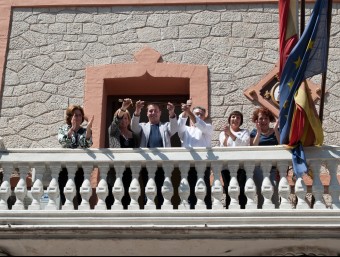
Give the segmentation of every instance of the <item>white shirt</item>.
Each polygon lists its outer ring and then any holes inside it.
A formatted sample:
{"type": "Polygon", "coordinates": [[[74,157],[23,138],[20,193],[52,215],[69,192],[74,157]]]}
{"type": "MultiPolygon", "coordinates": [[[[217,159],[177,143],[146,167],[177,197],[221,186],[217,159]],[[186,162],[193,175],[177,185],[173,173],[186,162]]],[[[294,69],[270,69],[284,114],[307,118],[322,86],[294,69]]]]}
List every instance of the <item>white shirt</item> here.
{"type": "MultiPolygon", "coordinates": [[[[232,129],[231,132],[235,135],[236,139],[234,142],[231,137],[228,138],[227,143],[227,147],[244,146],[249,146],[250,144],[250,135],[249,130],[245,129],[242,129],[238,132],[234,132],[232,129]]],[[[220,147],[225,147],[224,142],[226,138],[225,133],[224,131],[220,133],[219,139],[220,143],[220,147]]]]}
{"type": "Polygon", "coordinates": [[[193,147],[211,147],[211,142],[213,131],[213,126],[210,124],[205,123],[205,122],[198,117],[196,117],[196,122],[194,126],[186,126],[187,120],[189,118],[183,118],[181,113],[179,117],[178,122],[179,127],[178,128],[178,134],[180,139],[182,143],[182,147],[190,148],[193,147]]]}

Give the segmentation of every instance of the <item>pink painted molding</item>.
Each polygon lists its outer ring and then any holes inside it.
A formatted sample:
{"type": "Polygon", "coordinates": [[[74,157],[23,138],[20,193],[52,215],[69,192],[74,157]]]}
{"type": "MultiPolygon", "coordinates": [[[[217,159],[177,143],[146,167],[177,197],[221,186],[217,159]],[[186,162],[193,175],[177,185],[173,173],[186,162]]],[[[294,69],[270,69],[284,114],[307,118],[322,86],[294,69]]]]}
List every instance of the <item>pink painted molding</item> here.
{"type": "Polygon", "coordinates": [[[143,89],[142,95],[172,95],[181,93],[189,94],[196,106],[202,106],[209,110],[208,97],[208,67],[203,65],[194,65],[157,62],[162,58],[159,52],[147,47],[135,54],[136,62],[120,64],[115,64],[90,67],[86,68],[85,92],[84,99],[84,107],[86,114],[90,117],[95,116],[93,127],[93,137],[94,147],[98,148],[105,147],[106,123],[107,101],[108,96],[123,94],[127,96],[135,94],[135,88],[107,82],[106,81],[125,78],[125,79],[142,78],[145,76],[150,76],[154,78],[159,78],[163,81],[176,81],[180,78],[189,80],[189,89],[184,85],[175,85],[171,83],[164,83],[156,88],[148,86],[144,80],[140,80],[138,87],[143,89]]]}

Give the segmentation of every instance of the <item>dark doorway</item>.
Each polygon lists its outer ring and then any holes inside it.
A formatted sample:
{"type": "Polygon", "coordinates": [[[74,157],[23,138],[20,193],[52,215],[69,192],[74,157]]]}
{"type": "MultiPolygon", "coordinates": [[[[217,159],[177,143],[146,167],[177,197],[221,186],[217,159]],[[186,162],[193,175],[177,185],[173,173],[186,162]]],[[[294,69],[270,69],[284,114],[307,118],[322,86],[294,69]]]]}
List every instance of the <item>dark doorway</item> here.
{"type": "MultiPolygon", "coordinates": [[[[122,104],[118,99],[123,99],[128,97],[132,99],[134,103],[139,100],[141,100],[149,103],[152,102],[160,102],[165,103],[160,105],[161,111],[162,111],[161,120],[163,122],[168,122],[169,120],[168,112],[166,102],[172,102],[176,106],[175,110],[177,117],[181,114],[181,108],[180,104],[185,103],[189,99],[189,95],[183,95],[169,96],[163,95],[159,96],[149,95],[144,95],[142,96],[108,96],[107,103],[107,113],[106,122],[107,120],[106,128],[105,147],[109,147],[108,129],[112,121],[114,113],[120,108],[122,104]]],[[[181,143],[177,133],[171,138],[171,143],[172,147],[181,147],[181,143]]],[[[144,108],[141,114],[140,122],[149,122],[146,114],[146,108],[144,108]]],[[[130,114],[132,115],[136,107],[130,107],[129,110],[130,114]]]]}

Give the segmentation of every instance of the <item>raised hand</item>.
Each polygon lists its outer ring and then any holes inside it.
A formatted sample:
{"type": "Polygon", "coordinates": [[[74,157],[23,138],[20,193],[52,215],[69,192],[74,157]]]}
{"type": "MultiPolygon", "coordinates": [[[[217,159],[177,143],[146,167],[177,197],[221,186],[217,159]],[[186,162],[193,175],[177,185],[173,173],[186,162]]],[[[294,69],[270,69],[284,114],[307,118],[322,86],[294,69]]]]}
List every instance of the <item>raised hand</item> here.
{"type": "Polygon", "coordinates": [[[77,128],[77,123],[75,115],[73,115],[71,121],[71,128],[74,132],[77,128]]]}
{"type": "Polygon", "coordinates": [[[190,105],[182,103],[181,106],[182,111],[188,114],[189,111],[190,113],[190,105]]]}
{"type": "Polygon", "coordinates": [[[135,115],[139,116],[141,112],[142,108],[144,108],[145,102],[140,100],[136,102],[136,106],[135,115]]]}
{"type": "Polygon", "coordinates": [[[121,110],[126,111],[132,104],[132,100],[130,98],[126,98],[125,100],[124,98],[122,105],[121,110]]]}
{"type": "Polygon", "coordinates": [[[186,105],[190,107],[193,105],[193,102],[191,97],[189,100],[188,99],[186,105]]]}
{"type": "Polygon", "coordinates": [[[260,133],[258,134],[262,133],[262,131],[259,121],[257,119],[256,124],[257,133],[260,133]]]}
{"type": "Polygon", "coordinates": [[[176,116],[175,113],[175,108],[174,104],[173,104],[169,102],[168,101],[167,108],[168,112],[169,110],[169,114],[170,118],[174,118],[176,116]]]}
{"type": "Polygon", "coordinates": [[[87,125],[86,132],[86,139],[89,140],[90,140],[90,139],[92,135],[92,129],[94,118],[94,116],[92,116],[92,117],[88,123],[87,125]]]}
{"type": "Polygon", "coordinates": [[[92,129],[94,118],[94,116],[92,116],[92,117],[88,123],[87,126],[87,131],[91,131],[92,129]]]}
{"type": "Polygon", "coordinates": [[[224,131],[226,136],[231,136],[232,133],[230,129],[230,126],[229,125],[225,127],[224,131]]]}

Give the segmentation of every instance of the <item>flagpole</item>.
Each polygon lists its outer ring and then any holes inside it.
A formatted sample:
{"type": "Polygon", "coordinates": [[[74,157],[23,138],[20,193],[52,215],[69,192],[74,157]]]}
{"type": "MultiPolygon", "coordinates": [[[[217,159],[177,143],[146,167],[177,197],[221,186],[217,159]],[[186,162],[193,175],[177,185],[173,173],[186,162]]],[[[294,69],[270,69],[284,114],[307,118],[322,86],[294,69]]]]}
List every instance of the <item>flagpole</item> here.
{"type": "MultiPolygon", "coordinates": [[[[326,89],[327,72],[327,68],[326,71],[322,73],[322,78],[321,95],[320,104],[319,117],[321,122],[323,122],[324,110],[325,95],[326,89]]],[[[328,11],[327,30],[327,35],[328,41],[327,50],[326,63],[327,63],[326,67],[328,67],[328,62],[330,38],[331,25],[332,17],[332,5],[333,1],[332,0],[328,0],[328,11]]]]}
{"type": "Polygon", "coordinates": [[[305,0],[301,0],[300,7],[301,11],[300,24],[300,35],[301,37],[303,33],[305,28],[305,0]]]}

